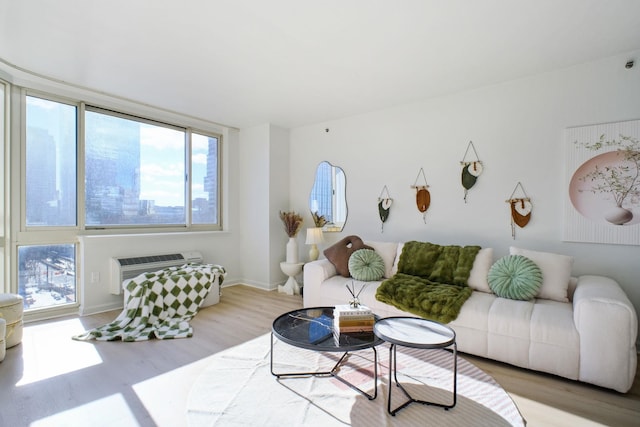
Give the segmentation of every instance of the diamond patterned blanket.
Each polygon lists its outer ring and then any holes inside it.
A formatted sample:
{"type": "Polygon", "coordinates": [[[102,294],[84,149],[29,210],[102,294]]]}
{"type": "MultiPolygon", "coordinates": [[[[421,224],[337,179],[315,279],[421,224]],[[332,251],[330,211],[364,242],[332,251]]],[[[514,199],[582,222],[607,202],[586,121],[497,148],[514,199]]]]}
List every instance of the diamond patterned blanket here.
{"type": "Polygon", "coordinates": [[[223,266],[211,264],[186,264],[179,267],[173,267],[150,273],[144,273],[128,282],[125,287],[125,305],[123,310],[113,322],[85,332],[72,338],[76,340],[92,340],[111,341],[120,339],[124,341],[144,341],[154,337],[160,339],[186,338],[191,337],[193,332],[189,322],[197,312],[214,283],[221,285],[226,273],[223,266]]]}

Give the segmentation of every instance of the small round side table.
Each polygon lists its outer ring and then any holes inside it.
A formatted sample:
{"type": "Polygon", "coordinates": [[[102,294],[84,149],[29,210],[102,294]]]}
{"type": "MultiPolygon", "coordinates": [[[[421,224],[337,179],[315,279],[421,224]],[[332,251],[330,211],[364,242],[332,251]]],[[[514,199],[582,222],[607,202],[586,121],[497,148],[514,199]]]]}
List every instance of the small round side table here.
{"type": "Polygon", "coordinates": [[[289,277],[286,283],[278,286],[278,291],[290,295],[296,295],[300,294],[300,287],[295,278],[302,270],[304,263],[295,263],[281,262],[280,267],[283,273],[289,277]]]}
{"type": "Polygon", "coordinates": [[[455,332],[449,327],[428,319],[409,317],[389,317],[377,321],[374,326],[374,333],[380,338],[390,343],[389,360],[388,412],[393,416],[402,409],[413,403],[438,406],[447,410],[456,406],[457,392],[457,349],[455,332]],[[453,400],[451,404],[438,403],[415,399],[407,391],[397,379],[396,352],[397,346],[402,346],[423,349],[445,349],[452,346],[453,364],[453,400]],[[400,388],[409,400],[396,408],[391,410],[392,376],[396,386],[400,388]]]}

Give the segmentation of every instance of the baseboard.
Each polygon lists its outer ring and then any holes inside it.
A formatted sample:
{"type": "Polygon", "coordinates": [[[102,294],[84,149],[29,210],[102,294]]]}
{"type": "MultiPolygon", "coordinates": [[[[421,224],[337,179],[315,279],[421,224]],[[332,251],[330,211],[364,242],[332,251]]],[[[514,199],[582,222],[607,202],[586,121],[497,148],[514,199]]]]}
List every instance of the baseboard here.
{"type": "Polygon", "coordinates": [[[124,302],[114,303],[104,304],[96,306],[86,307],[80,307],[79,315],[82,316],[92,315],[105,312],[117,310],[122,310],[124,307],[124,302]]]}
{"type": "Polygon", "coordinates": [[[230,281],[224,280],[222,288],[228,287],[236,285],[243,285],[263,290],[267,291],[278,290],[278,284],[272,284],[261,282],[257,282],[248,280],[238,281],[240,280],[234,281],[230,281]]]}

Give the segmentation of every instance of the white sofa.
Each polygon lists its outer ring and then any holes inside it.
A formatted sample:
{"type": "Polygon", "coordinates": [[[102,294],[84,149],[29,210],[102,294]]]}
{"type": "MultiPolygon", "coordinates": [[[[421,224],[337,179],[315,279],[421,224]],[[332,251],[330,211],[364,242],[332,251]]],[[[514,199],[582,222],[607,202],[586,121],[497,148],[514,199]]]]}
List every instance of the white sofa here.
{"type": "MultiPolygon", "coordinates": [[[[590,275],[577,277],[570,277],[571,257],[511,248],[511,252],[530,257],[540,266],[543,276],[542,290],[553,282],[564,284],[565,302],[552,299],[536,298],[528,302],[501,298],[492,293],[487,281],[487,273],[494,260],[492,250],[487,248],[478,253],[468,283],[474,290],[471,296],[464,304],[458,317],[448,325],[455,329],[459,351],[612,389],[624,393],[631,388],[635,375],[637,363],[636,341],[637,337],[637,316],[633,306],[617,282],[607,277],[590,275]]],[[[337,274],[335,266],[325,258],[304,265],[303,298],[305,307],[345,304],[350,298],[345,286],[354,280],[337,274]]],[[[382,281],[368,282],[358,299],[381,317],[414,315],[377,300],[375,294],[382,281]]],[[[382,242],[365,242],[381,255],[385,263],[385,272],[383,280],[395,274],[403,244],[382,242]]],[[[357,290],[363,282],[355,282],[357,290]]]]}

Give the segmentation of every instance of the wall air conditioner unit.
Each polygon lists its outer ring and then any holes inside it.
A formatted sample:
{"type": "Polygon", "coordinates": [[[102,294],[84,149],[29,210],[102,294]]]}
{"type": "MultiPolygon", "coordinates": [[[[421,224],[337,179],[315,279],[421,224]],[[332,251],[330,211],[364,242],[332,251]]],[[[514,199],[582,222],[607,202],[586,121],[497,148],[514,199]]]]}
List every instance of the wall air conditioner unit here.
{"type": "Polygon", "coordinates": [[[111,269],[110,294],[119,295],[122,291],[124,284],[123,282],[134,278],[143,273],[157,271],[165,268],[183,265],[187,263],[201,263],[203,260],[201,253],[194,251],[187,252],[159,255],[111,258],[111,269]]]}

